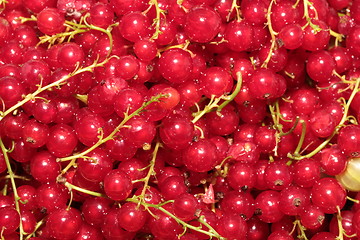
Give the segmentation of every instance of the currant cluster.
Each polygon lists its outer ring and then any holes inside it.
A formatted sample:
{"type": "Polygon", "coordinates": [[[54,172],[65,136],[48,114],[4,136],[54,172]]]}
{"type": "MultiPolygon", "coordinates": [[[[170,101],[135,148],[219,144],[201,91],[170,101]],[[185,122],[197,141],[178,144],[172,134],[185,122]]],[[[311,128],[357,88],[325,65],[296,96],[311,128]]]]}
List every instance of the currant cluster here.
{"type": "Polygon", "coordinates": [[[0,0],[0,238],[7,240],[102,240],[154,239],[159,240],[203,240],[207,239],[290,240],[358,239],[360,229],[360,93],[360,0],[66,0],[0,0]]]}

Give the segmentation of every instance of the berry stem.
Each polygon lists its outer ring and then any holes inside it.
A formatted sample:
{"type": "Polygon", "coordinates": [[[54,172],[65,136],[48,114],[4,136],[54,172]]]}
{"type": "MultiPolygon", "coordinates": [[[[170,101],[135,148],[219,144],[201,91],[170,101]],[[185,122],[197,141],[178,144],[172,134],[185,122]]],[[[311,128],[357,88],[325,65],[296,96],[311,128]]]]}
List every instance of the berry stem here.
{"type": "Polygon", "coordinates": [[[304,141],[306,133],[306,123],[302,120],[300,120],[300,122],[302,126],[302,130],[301,134],[300,139],[296,148],[293,155],[296,156],[298,156],[304,141]]]}
{"type": "MultiPolygon", "coordinates": [[[[90,14],[89,13],[80,18],[80,23],[78,23],[66,20],[64,24],[67,28],[66,32],[63,32],[55,34],[50,36],[48,35],[40,36],[39,39],[40,40],[37,45],[38,46],[47,42],[49,43],[49,46],[53,45],[57,42],[56,41],[60,43],[64,42],[67,37],[67,41],[69,41],[74,38],[75,35],[93,30],[99,31],[104,33],[108,36],[110,43],[110,49],[109,49],[107,57],[109,57],[112,51],[113,43],[113,38],[111,32],[113,27],[118,25],[118,23],[113,24],[111,25],[106,29],[90,24],[87,22],[87,18],[88,18],[90,14]]],[[[20,17],[22,23],[28,21],[37,21],[37,18],[33,15],[29,18],[20,17]]]]}
{"type": "Polygon", "coordinates": [[[101,197],[106,198],[107,196],[101,193],[96,192],[85,189],[82,188],[72,184],[68,182],[65,182],[64,185],[70,190],[68,191],[72,191],[73,189],[80,192],[90,195],[97,197],[101,197]]]}
{"type": "Polygon", "coordinates": [[[359,204],[360,202],[358,199],[350,198],[352,197],[347,196],[346,198],[350,201],[355,202],[353,203],[359,204]]]}
{"type": "Polygon", "coordinates": [[[341,210],[338,205],[337,208],[337,217],[336,215],[338,224],[339,235],[337,237],[338,240],[343,240],[344,234],[344,230],[342,225],[342,221],[341,210]]]}
{"type": "Polygon", "coordinates": [[[239,8],[240,8],[237,4],[237,0],[232,0],[232,4],[228,14],[227,17],[227,22],[229,22],[231,17],[231,15],[234,9],[235,9],[236,13],[237,20],[240,21],[241,19],[239,8]]]}
{"type": "Polygon", "coordinates": [[[143,180],[144,184],[143,188],[139,197],[140,197],[141,201],[144,201],[146,190],[147,190],[149,185],[149,181],[151,177],[152,176],[156,174],[156,173],[154,170],[156,159],[159,148],[161,144],[160,142],[157,142],[155,146],[154,150],[152,154],[152,158],[149,165],[149,169],[147,174],[143,180]]]}
{"type": "Polygon", "coordinates": [[[26,240],[27,240],[34,236],[34,235],[37,231],[45,222],[45,218],[42,219],[38,222],[36,224],[33,232],[29,234],[28,235],[25,239],[26,240]]]}
{"type": "Polygon", "coordinates": [[[298,236],[299,239],[308,240],[307,236],[306,235],[305,230],[306,230],[304,226],[303,227],[300,221],[300,219],[299,221],[298,219],[294,221],[294,225],[298,227],[298,230],[300,233],[298,236]]]}
{"type": "Polygon", "coordinates": [[[194,118],[192,121],[194,124],[202,117],[206,114],[214,110],[214,108],[218,108],[217,109],[218,114],[222,109],[232,101],[240,91],[242,86],[242,77],[240,72],[236,72],[237,78],[237,82],[236,87],[234,91],[231,95],[227,96],[223,95],[219,97],[215,97],[215,95],[212,95],[209,103],[205,106],[203,110],[198,110],[197,112],[193,113],[194,118]],[[220,104],[222,105],[218,105],[221,100],[226,100],[220,104]]]}
{"type": "Polygon", "coordinates": [[[161,14],[165,13],[164,12],[164,10],[160,9],[159,5],[157,0],[150,0],[149,4],[152,6],[154,6],[156,11],[156,16],[154,20],[153,18],[153,25],[155,25],[155,31],[150,40],[154,40],[158,38],[159,34],[163,33],[160,30],[161,18],[161,14]]]}
{"type": "Polygon", "coordinates": [[[261,68],[267,68],[267,65],[271,58],[273,53],[274,47],[275,49],[276,40],[276,36],[278,33],[274,31],[272,27],[271,16],[271,11],[273,4],[275,1],[276,0],[271,0],[270,4],[269,5],[268,10],[266,15],[268,28],[269,28],[269,32],[271,36],[271,44],[268,55],[264,62],[262,63],[261,68]]]}
{"type": "Polygon", "coordinates": [[[67,157],[57,159],[58,163],[59,162],[69,161],[77,158],[81,158],[95,149],[106,142],[112,139],[115,135],[126,123],[128,121],[132,118],[137,115],[142,111],[149,105],[154,102],[158,102],[160,98],[163,98],[167,96],[163,94],[159,94],[159,95],[154,96],[148,101],[143,103],[143,105],[139,108],[129,115],[127,114],[129,113],[124,113],[124,118],[121,122],[106,138],[100,137],[99,141],[92,146],[86,150],[78,154],[77,154],[67,157]]]}
{"type": "Polygon", "coordinates": [[[2,11],[6,8],[6,4],[9,2],[5,0],[0,0],[0,13],[2,11]]]}
{"type": "Polygon", "coordinates": [[[112,57],[116,57],[117,56],[114,56],[107,58],[103,61],[99,63],[96,59],[91,65],[90,65],[86,67],[82,67],[78,68],[73,72],[50,84],[43,87],[41,86],[35,91],[26,95],[23,100],[20,101],[8,109],[4,112],[0,112],[0,121],[6,116],[25,104],[29,101],[33,100],[35,97],[41,93],[54,87],[58,87],[70,78],[78,74],[86,72],[93,72],[94,67],[101,67],[105,65],[112,57]]]}
{"type": "Polygon", "coordinates": [[[222,103],[217,109],[217,112],[219,112],[235,98],[240,91],[242,86],[242,76],[240,72],[237,72],[236,74],[237,78],[237,82],[236,87],[234,91],[230,96],[226,97],[227,100],[222,103]]]}
{"type": "Polygon", "coordinates": [[[199,111],[193,114],[194,115],[194,119],[192,121],[194,124],[202,117],[207,113],[208,113],[214,108],[219,107],[218,103],[221,101],[221,98],[216,98],[215,95],[212,95],[210,101],[204,108],[202,111],[199,111]]]}
{"type": "Polygon", "coordinates": [[[20,217],[20,222],[19,226],[20,232],[20,237],[19,235],[20,240],[24,239],[23,238],[23,235],[24,233],[22,224],[20,207],[19,202],[20,198],[17,192],[17,187],[15,181],[15,175],[12,169],[9,157],[8,156],[8,150],[5,146],[1,138],[0,139],[0,147],[4,157],[7,168],[8,175],[9,175],[12,188],[14,197],[15,207],[15,208],[18,213],[20,217]]]}
{"type": "Polygon", "coordinates": [[[208,235],[211,238],[216,238],[220,240],[225,240],[225,238],[220,235],[216,230],[207,223],[204,220],[204,216],[200,216],[198,220],[201,223],[209,229],[208,231],[202,230],[200,225],[200,227],[196,227],[189,224],[183,221],[178,218],[173,214],[161,206],[166,205],[164,204],[158,204],[158,205],[147,203],[141,200],[142,199],[134,198],[135,197],[126,199],[126,201],[140,204],[146,208],[154,208],[159,210],[172,218],[178,223],[182,225],[185,229],[191,229],[198,232],[208,235]]]}
{"type": "Polygon", "coordinates": [[[295,160],[300,160],[306,158],[310,158],[327,146],[327,145],[336,134],[337,134],[341,127],[343,127],[346,121],[348,121],[348,114],[350,107],[351,104],[356,94],[359,92],[360,78],[358,78],[355,83],[354,89],[353,90],[348,100],[344,106],[344,111],[343,116],[339,123],[335,128],[334,132],[326,139],[315,149],[309,153],[303,156],[299,155],[297,156],[293,154],[288,153],[288,157],[295,160]]]}

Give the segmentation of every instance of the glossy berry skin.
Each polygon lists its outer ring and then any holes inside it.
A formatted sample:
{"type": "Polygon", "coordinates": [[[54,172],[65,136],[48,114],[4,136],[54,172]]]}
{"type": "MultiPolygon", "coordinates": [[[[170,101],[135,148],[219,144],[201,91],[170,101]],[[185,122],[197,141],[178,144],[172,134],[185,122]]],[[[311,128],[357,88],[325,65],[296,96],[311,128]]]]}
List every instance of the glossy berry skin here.
{"type": "Polygon", "coordinates": [[[79,159],[78,164],[78,170],[84,178],[85,178],[91,181],[98,182],[102,181],[106,175],[112,168],[113,167],[112,160],[104,150],[97,148],[99,149],[95,149],[86,155],[89,159],[79,159]]]}
{"type": "Polygon", "coordinates": [[[296,162],[292,169],[293,175],[293,182],[299,186],[307,188],[308,187],[312,187],[316,181],[320,179],[320,163],[313,159],[303,159],[296,162]]]}
{"type": "Polygon", "coordinates": [[[328,81],[336,67],[336,63],[331,54],[324,50],[320,51],[319,51],[311,53],[308,58],[308,61],[306,66],[307,72],[311,78],[317,82],[324,82],[328,81]]]}
{"type": "Polygon", "coordinates": [[[301,16],[298,8],[294,8],[292,2],[290,1],[283,1],[273,5],[272,10],[271,19],[274,31],[275,31],[279,32],[281,29],[290,24],[296,23],[300,20],[301,16]]]}
{"type": "Polygon", "coordinates": [[[18,212],[12,207],[2,207],[4,208],[0,208],[0,226],[2,230],[3,228],[3,234],[10,234],[14,232],[19,227],[20,221],[20,217],[18,212]]]}
{"type": "Polygon", "coordinates": [[[251,0],[246,0],[241,2],[241,5],[242,15],[246,20],[254,25],[260,25],[260,26],[266,22],[266,17],[267,7],[265,2],[258,0],[253,1],[251,0]]]}
{"type": "Polygon", "coordinates": [[[46,145],[50,153],[51,153],[57,157],[64,157],[68,156],[72,153],[76,146],[78,142],[75,132],[73,128],[66,124],[57,124],[50,128],[50,132],[48,141],[46,145]]]}
{"type": "Polygon", "coordinates": [[[270,240],[292,240],[294,239],[287,231],[283,230],[278,230],[280,231],[275,231],[270,234],[267,239],[270,240]]]}
{"type": "Polygon", "coordinates": [[[217,155],[218,155],[216,147],[216,145],[209,140],[205,139],[203,139],[197,142],[194,142],[188,147],[184,150],[183,155],[183,161],[185,165],[188,169],[193,171],[196,172],[205,172],[210,170],[216,165],[219,160],[217,155]]]}
{"type": "Polygon", "coordinates": [[[144,101],[144,96],[134,88],[127,88],[122,90],[118,93],[118,94],[114,96],[113,100],[114,104],[114,108],[115,112],[119,117],[123,117],[126,112],[128,111],[128,115],[132,113],[141,106],[143,101],[144,101]]]}
{"type": "Polygon", "coordinates": [[[248,220],[247,223],[248,226],[247,239],[252,240],[258,240],[265,239],[269,234],[269,227],[267,223],[263,222],[260,220],[255,216],[254,216],[248,220]]]}
{"type": "Polygon", "coordinates": [[[198,6],[200,7],[195,7],[190,10],[187,14],[185,20],[185,24],[184,29],[185,33],[189,38],[192,41],[201,43],[205,43],[211,41],[217,34],[220,29],[221,20],[219,15],[215,11],[210,8],[203,6],[198,6]]]}
{"type": "Polygon", "coordinates": [[[113,23],[114,16],[114,12],[112,8],[109,4],[101,3],[97,3],[91,7],[89,11],[90,15],[89,20],[90,24],[106,29],[109,25],[113,23]]]}
{"type": "Polygon", "coordinates": [[[36,189],[35,202],[38,208],[49,213],[55,210],[56,209],[62,209],[66,207],[66,204],[69,196],[68,196],[64,190],[62,185],[54,183],[50,183],[48,184],[43,184],[39,187],[36,189]]]}
{"type": "Polygon", "coordinates": [[[18,162],[23,162],[21,163],[28,162],[29,162],[36,152],[36,148],[34,148],[27,146],[23,140],[16,140],[14,143],[14,149],[9,155],[11,158],[18,162]]]}
{"type": "Polygon", "coordinates": [[[119,224],[119,226],[127,231],[132,232],[136,232],[140,230],[145,224],[148,218],[148,216],[147,212],[143,209],[138,207],[136,203],[134,203],[128,202],[121,206],[120,210],[118,211],[117,216],[119,224]]]}
{"type": "Polygon", "coordinates": [[[309,195],[310,193],[307,189],[296,186],[289,186],[281,191],[280,194],[280,209],[283,213],[287,215],[294,216],[298,215],[302,211],[304,207],[310,204],[310,199],[309,195]]]}
{"type": "Polygon", "coordinates": [[[275,130],[269,127],[265,126],[260,126],[256,131],[254,136],[254,140],[257,144],[259,148],[262,153],[267,153],[273,151],[276,145],[276,135],[275,137],[276,132],[275,130]]]}
{"type": "Polygon", "coordinates": [[[277,94],[278,82],[275,74],[272,70],[266,69],[259,69],[253,73],[249,82],[249,87],[250,91],[254,97],[255,96],[258,99],[270,99],[274,98],[277,94]]]}
{"type": "Polygon", "coordinates": [[[28,210],[32,210],[36,205],[35,198],[36,190],[33,186],[29,185],[22,185],[17,188],[17,192],[19,196],[21,201],[20,204],[19,203],[21,209],[28,210]]]}
{"type": "Polygon", "coordinates": [[[22,95],[26,92],[24,88],[19,80],[13,77],[3,77],[1,78],[0,79],[0,96],[4,103],[7,108],[11,107],[14,104],[22,99],[22,95]]]}
{"type": "Polygon", "coordinates": [[[64,15],[59,12],[58,9],[54,8],[46,8],[41,11],[37,16],[37,23],[39,30],[43,33],[47,35],[53,35],[64,31],[65,27],[64,25],[65,21],[65,19],[64,15]]]}
{"type": "Polygon", "coordinates": [[[82,205],[81,210],[84,221],[91,225],[96,227],[101,224],[104,220],[106,215],[110,212],[113,201],[110,200],[105,198],[95,197],[88,197],[90,198],[86,198],[82,205]]]}
{"type": "Polygon", "coordinates": [[[78,234],[82,221],[80,212],[77,209],[71,208],[69,210],[65,209],[59,209],[55,211],[50,214],[47,220],[47,226],[49,227],[51,234],[52,237],[56,239],[61,239],[68,240],[72,239],[78,234]]]}
{"type": "Polygon", "coordinates": [[[125,55],[116,61],[116,63],[115,67],[116,67],[115,71],[116,73],[116,77],[118,77],[125,80],[129,80],[133,78],[138,72],[140,67],[139,64],[139,62],[137,58],[131,55],[125,55]]]}
{"type": "Polygon", "coordinates": [[[96,143],[99,139],[100,138],[97,137],[101,135],[101,131],[104,131],[105,122],[103,118],[100,115],[96,114],[91,114],[82,117],[77,121],[75,122],[74,127],[75,130],[78,138],[80,142],[81,142],[85,145],[90,147],[96,143]]]}
{"type": "Polygon", "coordinates": [[[150,37],[150,27],[151,23],[149,18],[144,14],[140,13],[142,12],[134,11],[136,12],[130,12],[122,16],[120,23],[118,28],[119,28],[121,34],[125,39],[130,41],[133,42],[150,37]]]}
{"type": "Polygon", "coordinates": [[[81,65],[83,63],[84,59],[84,53],[80,46],[75,43],[72,42],[68,43],[64,43],[60,48],[58,54],[58,61],[60,65],[60,66],[71,71],[74,70],[77,65],[81,65]]]}
{"type": "Polygon", "coordinates": [[[303,41],[303,31],[300,25],[298,24],[290,24],[281,29],[281,30],[279,33],[279,38],[282,42],[283,43],[285,48],[288,49],[295,49],[301,46],[303,41]]]}
{"type": "Polygon", "coordinates": [[[359,46],[360,40],[360,29],[357,25],[356,27],[352,28],[349,33],[347,39],[347,44],[349,48],[350,48],[352,53],[357,56],[360,56],[360,50],[359,46]]]}
{"type": "Polygon", "coordinates": [[[355,157],[359,156],[360,152],[360,127],[357,125],[350,125],[341,129],[339,133],[338,140],[338,145],[341,150],[348,156],[355,157]]]}
{"type": "Polygon", "coordinates": [[[219,112],[215,111],[210,113],[206,115],[206,121],[211,133],[218,135],[222,135],[223,136],[232,134],[235,130],[236,128],[239,124],[239,119],[238,115],[235,110],[231,105],[228,105],[219,112]],[[224,124],[219,124],[217,123],[221,122],[224,124]]]}
{"type": "Polygon", "coordinates": [[[169,200],[174,199],[180,196],[181,194],[186,193],[187,189],[187,188],[185,184],[185,179],[181,176],[170,176],[166,178],[159,184],[160,193],[161,192],[165,199],[169,200]]]}
{"type": "Polygon", "coordinates": [[[162,76],[169,81],[175,83],[180,83],[184,82],[190,78],[192,70],[192,60],[190,55],[187,51],[177,48],[173,49],[170,49],[163,52],[159,60],[158,65],[159,71],[162,76]]]}
{"type": "Polygon", "coordinates": [[[237,52],[246,51],[251,46],[253,39],[253,30],[251,26],[247,23],[244,21],[238,21],[234,20],[227,24],[224,35],[224,37],[228,42],[228,47],[232,50],[237,52]]]}
{"type": "Polygon", "coordinates": [[[253,188],[255,184],[256,178],[254,170],[252,165],[247,163],[238,162],[236,163],[230,167],[227,177],[229,184],[234,190],[249,189],[253,188]]]}
{"type": "Polygon", "coordinates": [[[254,142],[250,141],[239,141],[230,146],[227,152],[227,156],[228,156],[237,161],[244,163],[254,164],[255,163],[259,160],[260,155],[260,151],[256,144],[254,142]]]}
{"type": "Polygon", "coordinates": [[[140,160],[135,158],[132,158],[125,161],[120,162],[120,163],[117,168],[125,172],[130,177],[132,181],[140,179],[146,176],[146,172],[142,171],[138,171],[138,169],[141,169],[147,167],[146,162],[140,160]]]}
{"type": "Polygon", "coordinates": [[[181,225],[180,225],[172,218],[168,215],[162,212],[158,211],[157,210],[156,214],[158,217],[157,219],[153,218],[151,218],[149,225],[150,230],[152,234],[156,237],[164,239],[172,239],[182,232],[182,230],[181,225]],[[163,231],[166,227],[167,231],[163,231]]]}
{"type": "Polygon", "coordinates": [[[195,216],[196,212],[197,211],[199,206],[198,201],[192,194],[186,193],[184,193],[180,195],[174,200],[173,208],[174,214],[182,220],[187,221],[193,220],[193,219],[197,217],[195,216]]]}
{"type": "Polygon", "coordinates": [[[320,207],[320,209],[326,213],[333,213],[337,212],[337,207],[341,208],[345,205],[346,201],[346,197],[347,195],[345,190],[336,179],[330,178],[322,178],[316,182],[312,188],[312,201],[316,206],[320,207]]]}
{"type": "Polygon", "coordinates": [[[312,89],[301,88],[301,89],[296,90],[291,94],[291,98],[293,101],[292,107],[297,113],[302,114],[309,114],[314,111],[317,106],[319,102],[319,97],[317,92],[312,89]]]}
{"type": "Polygon", "coordinates": [[[265,181],[269,189],[276,190],[282,190],[286,188],[287,187],[289,187],[293,180],[293,176],[290,170],[285,161],[282,161],[278,160],[280,161],[275,161],[271,163],[266,167],[265,172],[265,176],[264,174],[265,181]]]}
{"type": "MultiPolygon", "coordinates": [[[[354,225],[353,224],[353,220],[354,212],[352,211],[344,210],[340,212],[341,216],[341,222],[343,229],[347,236],[351,236],[356,233],[356,230],[354,225]]],[[[338,219],[336,216],[331,219],[329,229],[330,227],[330,232],[336,235],[337,237],[339,234],[339,228],[338,219]]],[[[351,240],[356,239],[354,238],[344,237],[344,239],[351,240]]]]}
{"type": "Polygon", "coordinates": [[[209,98],[213,95],[217,96],[218,97],[222,95],[227,92],[230,87],[231,90],[232,83],[232,79],[231,75],[227,72],[226,72],[224,68],[218,67],[211,67],[207,69],[206,69],[203,74],[199,79],[200,85],[201,91],[202,89],[203,94],[209,98]]]}
{"type": "Polygon", "coordinates": [[[324,222],[325,218],[325,215],[323,211],[318,207],[314,205],[307,205],[300,214],[300,216],[301,224],[305,227],[309,229],[317,229],[321,227],[324,222]]]}
{"type": "Polygon", "coordinates": [[[40,123],[34,119],[29,119],[24,125],[23,131],[23,135],[22,138],[26,141],[24,141],[26,145],[31,147],[34,148],[38,148],[44,146],[48,140],[49,136],[49,128],[47,125],[40,123]]]}
{"type": "Polygon", "coordinates": [[[112,170],[105,176],[104,181],[104,190],[107,195],[110,199],[118,201],[125,200],[129,195],[132,189],[132,183],[130,177],[124,172],[118,169],[113,169],[115,170],[112,170]]]}
{"type": "Polygon", "coordinates": [[[31,211],[27,210],[21,210],[21,215],[22,225],[25,233],[26,232],[32,232],[36,229],[35,228],[37,222],[35,216],[31,211]]]}
{"type": "Polygon", "coordinates": [[[136,233],[129,232],[124,230],[120,227],[119,226],[119,222],[118,215],[119,209],[115,208],[114,208],[106,215],[101,227],[102,236],[106,239],[129,239],[129,240],[134,238],[135,234],[136,233]]]}
{"type": "Polygon", "coordinates": [[[314,24],[318,25],[320,29],[320,31],[315,31],[310,25],[310,23],[304,30],[304,37],[302,47],[307,50],[310,51],[316,51],[324,49],[327,45],[329,41],[330,37],[329,28],[322,20],[313,19],[310,21],[314,24]]]}
{"type": "Polygon", "coordinates": [[[18,139],[22,138],[22,134],[24,126],[28,119],[28,115],[24,112],[20,112],[16,115],[7,115],[1,122],[1,131],[3,132],[4,136],[8,137],[12,139],[18,139]]]}
{"type": "Polygon", "coordinates": [[[255,211],[254,202],[255,202],[253,197],[248,192],[230,191],[224,195],[224,197],[220,203],[220,209],[226,214],[234,214],[239,215],[246,220],[248,220],[253,216],[255,211]]]}
{"type": "Polygon", "coordinates": [[[10,35],[11,37],[12,31],[10,24],[5,18],[1,17],[0,20],[0,24],[1,28],[0,33],[0,42],[3,43],[9,40],[10,35]]]}
{"type": "Polygon", "coordinates": [[[245,221],[241,216],[229,214],[230,215],[223,215],[218,221],[215,228],[221,235],[221,236],[232,239],[233,238],[237,238],[244,239],[246,235],[247,231],[247,225],[245,221]]]}
{"type": "Polygon", "coordinates": [[[30,164],[30,170],[33,177],[38,181],[43,183],[54,182],[60,173],[61,168],[60,163],[56,162],[56,157],[47,151],[43,151],[38,153],[31,159],[30,164]]]}
{"type": "Polygon", "coordinates": [[[347,159],[345,154],[339,149],[337,145],[334,145],[329,148],[327,148],[323,149],[320,153],[320,161],[322,169],[324,169],[325,173],[329,175],[333,176],[337,175],[341,173],[345,170],[347,163],[347,159]]]}
{"type": "Polygon", "coordinates": [[[127,139],[129,143],[136,147],[141,147],[152,142],[156,134],[155,122],[147,121],[144,118],[140,117],[134,117],[127,122],[127,125],[130,127],[126,129],[125,128],[123,133],[124,135],[127,139]]]}
{"type": "Polygon", "coordinates": [[[165,143],[165,145],[172,149],[179,150],[184,149],[188,147],[192,141],[194,134],[194,125],[190,121],[179,116],[172,117],[166,118],[162,121],[162,125],[159,131],[161,140],[165,143]]]}
{"type": "Polygon", "coordinates": [[[327,109],[320,109],[312,112],[310,116],[310,127],[313,133],[318,137],[320,137],[325,138],[330,136],[333,132],[336,126],[335,118],[333,116],[327,109]]]}
{"type": "Polygon", "coordinates": [[[133,48],[134,48],[134,52],[139,59],[143,61],[150,61],[154,59],[156,57],[157,53],[157,47],[156,43],[150,40],[146,39],[142,40],[140,40],[135,42],[133,48]]]}
{"type": "Polygon", "coordinates": [[[255,213],[259,218],[261,220],[268,223],[273,223],[279,221],[284,215],[280,210],[279,201],[280,197],[280,193],[273,190],[266,190],[268,191],[263,191],[256,197],[255,202],[255,209],[256,207],[255,213]]]}
{"type": "Polygon", "coordinates": [[[337,236],[337,235],[334,234],[329,232],[318,232],[310,239],[313,240],[335,240],[337,236]]]}
{"type": "Polygon", "coordinates": [[[75,240],[102,240],[103,238],[100,229],[97,228],[83,222],[79,230],[79,232],[74,239],[75,240]]]}
{"type": "Polygon", "coordinates": [[[18,39],[20,44],[27,47],[32,47],[36,45],[37,43],[37,38],[36,33],[30,26],[24,25],[17,28],[14,33],[16,38],[18,39]]]}

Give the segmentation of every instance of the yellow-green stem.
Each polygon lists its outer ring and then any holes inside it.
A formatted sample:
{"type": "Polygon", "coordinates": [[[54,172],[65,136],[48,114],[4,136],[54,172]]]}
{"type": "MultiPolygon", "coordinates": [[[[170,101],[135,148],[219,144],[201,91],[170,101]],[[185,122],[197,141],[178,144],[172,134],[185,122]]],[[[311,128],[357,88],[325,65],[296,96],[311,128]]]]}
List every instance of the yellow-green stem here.
{"type": "Polygon", "coordinates": [[[42,219],[38,222],[37,223],[35,226],[34,231],[28,235],[25,239],[26,240],[27,240],[34,236],[35,232],[44,224],[45,220],[45,218],[42,219]]]}
{"type": "Polygon", "coordinates": [[[226,98],[228,99],[222,103],[217,109],[218,113],[219,112],[227,105],[237,96],[241,89],[242,85],[242,76],[240,72],[237,72],[236,74],[237,78],[237,82],[236,87],[232,94],[226,98]]]}
{"type": "Polygon", "coordinates": [[[204,234],[209,236],[211,238],[216,238],[220,240],[225,240],[225,238],[220,235],[216,230],[207,223],[206,223],[201,215],[199,218],[199,222],[201,223],[209,229],[208,232],[200,228],[202,227],[196,227],[189,224],[188,223],[181,220],[164,208],[162,206],[165,204],[160,205],[150,204],[145,202],[140,199],[136,198],[127,198],[126,201],[140,204],[146,208],[154,208],[159,210],[172,218],[179,224],[183,226],[184,228],[193,230],[204,234]]]}
{"type": "Polygon", "coordinates": [[[4,112],[0,112],[0,121],[6,116],[33,99],[38,95],[41,93],[54,87],[56,87],[63,83],[70,78],[78,74],[86,72],[92,72],[95,67],[101,67],[105,65],[112,57],[110,57],[99,63],[96,61],[90,65],[89,66],[80,68],[73,72],[50,84],[43,87],[39,87],[36,91],[25,96],[23,100],[20,101],[8,109],[4,112]]]}
{"type": "Polygon", "coordinates": [[[276,35],[279,34],[275,32],[272,27],[271,18],[271,12],[273,4],[275,1],[276,0],[271,0],[270,5],[269,3],[268,11],[266,16],[267,20],[267,23],[271,37],[271,45],[267,57],[261,66],[263,68],[267,68],[267,65],[271,58],[273,53],[273,51],[275,47],[276,41],[276,35]]]}
{"type": "Polygon", "coordinates": [[[68,182],[65,182],[64,185],[71,191],[72,189],[83,193],[97,197],[101,197],[105,198],[108,197],[104,194],[92,191],[85,189],[82,188],[72,184],[68,182]]]}
{"type": "MultiPolygon", "coordinates": [[[[12,188],[14,196],[15,206],[16,209],[21,219],[21,214],[19,202],[20,197],[18,196],[16,183],[15,182],[15,175],[12,169],[10,161],[7,150],[1,138],[0,139],[0,147],[2,151],[5,161],[7,168],[8,175],[9,175],[12,188]]],[[[23,238],[24,231],[23,230],[22,221],[20,221],[19,230],[20,228],[20,234],[19,236],[20,240],[24,239],[23,238]]]]}
{"type": "Polygon", "coordinates": [[[300,154],[299,153],[303,144],[305,138],[306,132],[306,122],[302,120],[300,122],[302,126],[302,130],[301,134],[300,139],[296,148],[294,152],[295,157],[296,156],[300,154]]]}
{"type": "Polygon", "coordinates": [[[67,157],[61,158],[58,159],[59,162],[65,161],[69,161],[73,159],[80,158],[84,156],[106,142],[112,139],[115,135],[126,123],[128,121],[132,118],[137,115],[149,105],[154,102],[158,102],[160,98],[163,98],[167,96],[161,94],[151,98],[150,101],[143,103],[143,105],[135,111],[129,115],[126,112],[124,118],[121,122],[108,136],[104,138],[100,138],[99,141],[92,146],[86,150],[78,154],[67,157]]]}
{"type": "Polygon", "coordinates": [[[326,139],[315,149],[309,153],[303,156],[299,156],[301,155],[296,156],[293,154],[288,153],[288,157],[295,160],[300,160],[306,158],[310,158],[327,146],[327,145],[336,134],[337,134],[341,127],[343,127],[348,118],[348,114],[350,107],[351,104],[356,94],[358,93],[359,89],[360,82],[360,78],[359,77],[356,81],[354,88],[347,102],[344,107],[344,112],[342,118],[339,123],[335,128],[334,132],[326,139]]]}
{"type": "Polygon", "coordinates": [[[360,202],[358,199],[350,198],[352,197],[347,196],[346,198],[350,201],[355,202],[353,203],[359,204],[360,202]]]}
{"type": "Polygon", "coordinates": [[[157,142],[155,146],[154,150],[152,154],[152,158],[150,162],[150,166],[148,172],[146,176],[143,180],[144,184],[143,188],[141,192],[140,198],[143,200],[144,200],[145,195],[147,188],[148,190],[149,181],[152,175],[154,175],[155,171],[154,170],[157,154],[160,146],[160,142],[157,142]]]}
{"type": "Polygon", "coordinates": [[[157,0],[151,0],[149,4],[151,4],[155,7],[156,13],[156,18],[154,20],[155,28],[155,32],[150,39],[150,40],[154,40],[158,38],[159,34],[161,34],[160,28],[161,20],[161,14],[163,11],[159,6],[157,0]]]}

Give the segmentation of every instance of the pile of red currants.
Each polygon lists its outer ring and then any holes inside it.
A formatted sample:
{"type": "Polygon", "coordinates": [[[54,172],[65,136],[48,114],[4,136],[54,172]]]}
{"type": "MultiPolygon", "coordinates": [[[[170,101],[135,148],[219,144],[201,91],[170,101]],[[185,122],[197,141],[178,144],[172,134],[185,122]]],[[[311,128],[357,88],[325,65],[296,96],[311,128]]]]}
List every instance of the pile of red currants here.
{"type": "Polygon", "coordinates": [[[0,0],[0,238],[6,240],[205,240],[209,239],[228,240],[360,240],[360,92],[360,0],[0,0]]]}

